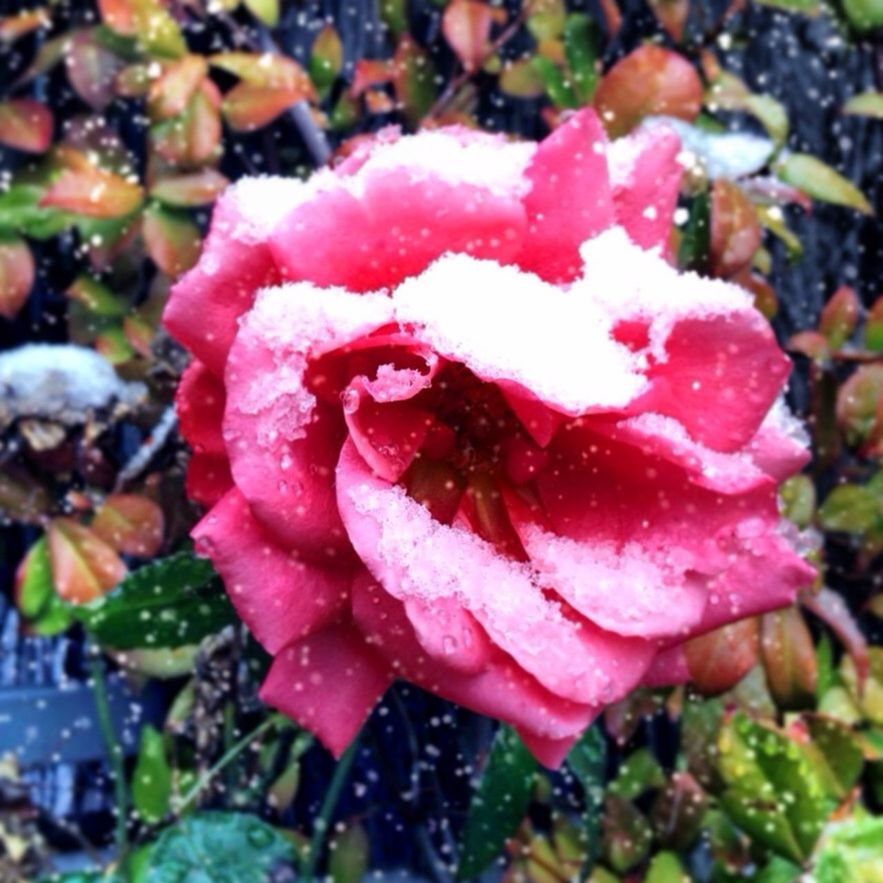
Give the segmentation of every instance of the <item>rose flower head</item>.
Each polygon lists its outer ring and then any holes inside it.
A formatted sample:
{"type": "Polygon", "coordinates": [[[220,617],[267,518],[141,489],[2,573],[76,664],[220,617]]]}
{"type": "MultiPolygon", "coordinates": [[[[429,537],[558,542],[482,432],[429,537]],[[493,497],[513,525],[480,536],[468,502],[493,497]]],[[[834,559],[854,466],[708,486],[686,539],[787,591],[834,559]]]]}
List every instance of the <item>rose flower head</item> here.
{"type": "Polygon", "coordinates": [[[227,190],[218,203],[201,260],[174,288],[164,323],[193,356],[177,395],[182,432],[193,447],[187,491],[209,511],[192,532],[200,553],[211,557],[241,618],[274,659],[261,696],[341,753],[391,682],[398,678],[514,726],[541,762],[555,767],[597,713],[638,686],[676,683],[688,677],[683,643],[715,627],[788,604],[813,575],[781,530],[776,487],[808,458],[800,428],[780,399],[791,366],[747,293],[734,285],[677,272],[666,257],[681,173],[676,135],[659,125],[608,145],[594,112],[586,109],[538,144],[459,129],[439,129],[404,138],[387,131],[307,181],[248,177],[227,190]]]}

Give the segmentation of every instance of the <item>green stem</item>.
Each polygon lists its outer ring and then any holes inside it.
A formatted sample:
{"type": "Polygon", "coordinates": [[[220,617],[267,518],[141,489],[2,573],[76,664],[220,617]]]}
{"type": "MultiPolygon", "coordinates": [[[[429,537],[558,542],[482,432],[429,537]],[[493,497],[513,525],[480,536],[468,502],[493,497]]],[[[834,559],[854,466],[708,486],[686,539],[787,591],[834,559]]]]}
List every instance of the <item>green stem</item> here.
{"type": "Polygon", "coordinates": [[[314,874],[324,845],[324,841],[341,792],[346,782],[358,750],[358,738],[356,738],[341,757],[334,772],[332,779],[314,824],[314,828],[309,847],[309,851],[304,861],[299,878],[299,883],[313,883],[314,874]]]}
{"type": "Polygon", "coordinates": [[[108,696],[104,664],[100,653],[96,648],[89,659],[89,665],[99,727],[104,742],[113,776],[116,809],[115,842],[117,850],[121,854],[128,848],[127,822],[129,809],[129,799],[123,759],[123,752],[116,736],[108,696]]]}
{"type": "Polygon", "coordinates": [[[231,746],[217,762],[202,775],[177,805],[176,813],[181,814],[188,806],[210,782],[258,738],[265,732],[275,726],[280,725],[281,721],[279,715],[273,715],[266,720],[231,746]]]}

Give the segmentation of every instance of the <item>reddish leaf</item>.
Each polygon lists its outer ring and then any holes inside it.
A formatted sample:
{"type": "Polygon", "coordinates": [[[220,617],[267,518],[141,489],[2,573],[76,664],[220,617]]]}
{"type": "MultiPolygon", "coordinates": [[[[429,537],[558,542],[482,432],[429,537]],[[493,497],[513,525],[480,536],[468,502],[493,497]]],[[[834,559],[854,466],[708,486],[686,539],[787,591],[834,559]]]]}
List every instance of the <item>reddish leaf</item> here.
{"type": "Polygon", "coordinates": [[[493,21],[491,8],[485,3],[478,0],[454,0],[446,7],[442,20],[442,30],[445,38],[463,65],[464,69],[471,73],[478,69],[489,51],[489,39],[493,21]]]}
{"type": "Polygon", "coordinates": [[[63,600],[76,604],[86,603],[104,595],[117,585],[126,574],[126,567],[115,551],[88,528],[68,518],[57,518],[50,523],[47,534],[48,538],[54,585],[58,594],[63,600]]]}
{"type": "Polygon", "coordinates": [[[714,695],[726,691],[740,681],[757,662],[758,654],[758,622],[756,618],[751,618],[729,624],[687,642],[684,649],[692,682],[705,695],[714,695]]]}
{"type": "Polygon", "coordinates": [[[153,82],[148,64],[133,64],[125,67],[117,74],[115,81],[115,90],[118,97],[137,98],[146,96],[149,92],[153,82]]]}
{"type": "Polygon", "coordinates": [[[754,294],[754,307],[769,320],[773,319],[778,311],[778,300],[774,287],[763,277],[746,268],[739,273],[732,277],[732,281],[754,294]]]}
{"type": "Polygon", "coordinates": [[[241,82],[226,94],[222,107],[224,118],[228,125],[235,131],[251,131],[265,126],[291,106],[307,97],[304,92],[290,89],[266,88],[241,82]]]}
{"type": "Polygon", "coordinates": [[[761,618],[760,635],[760,649],[768,686],[779,707],[790,709],[803,707],[814,696],[817,676],[817,664],[815,648],[810,631],[799,608],[793,606],[785,609],[766,614],[761,618]]]}
{"type": "Polygon", "coordinates": [[[864,330],[864,345],[866,349],[875,352],[879,352],[883,351],[883,296],[879,296],[871,307],[866,318],[864,330]]]}
{"type": "Polygon", "coordinates": [[[147,497],[133,494],[116,494],[108,497],[98,511],[91,525],[92,531],[101,539],[120,553],[141,557],[150,557],[157,554],[162,545],[164,529],[164,520],[162,511],[156,503],[147,497]]]}
{"type": "Polygon", "coordinates": [[[831,589],[824,587],[817,592],[803,591],[800,596],[800,600],[803,605],[831,628],[848,651],[855,665],[860,689],[861,690],[869,672],[869,659],[867,642],[859,626],[842,597],[831,589]]]}
{"type": "Polygon", "coordinates": [[[348,93],[356,99],[369,88],[391,82],[393,75],[392,66],[385,60],[363,59],[356,62],[353,80],[348,93]]]}
{"type": "Polygon", "coordinates": [[[600,0],[600,4],[605,20],[607,27],[608,35],[610,39],[615,38],[622,26],[623,17],[616,0],[600,0]]]}
{"type": "Polygon", "coordinates": [[[396,106],[392,97],[385,92],[379,89],[370,89],[364,93],[365,105],[368,113],[373,114],[385,114],[393,112],[396,106]]]}
{"type": "Polygon", "coordinates": [[[684,30],[689,14],[690,0],[649,0],[648,4],[661,25],[676,43],[683,39],[684,30]]]}
{"type": "Polygon", "coordinates": [[[115,78],[124,65],[116,55],[97,41],[91,30],[82,29],[75,31],[66,49],[64,56],[68,79],[79,97],[97,111],[103,110],[114,98],[115,78]]]}
{"type": "Polygon", "coordinates": [[[204,58],[198,55],[188,55],[173,63],[154,81],[149,90],[148,105],[153,120],[165,120],[182,113],[207,75],[208,65],[204,58]]]}
{"type": "Polygon", "coordinates": [[[249,85],[262,88],[295,91],[302,93],[301,97],[314,98],[315,94],[308,76],[298,63],[283,55],[272,53],[225,52],[211,56],[209,60],[210,64],[236,76],[249,85]]]}
{"type": "Polygon", "coordinates": [[[140,44],[149,54],[167,58],[177,58],[186,54],[187,47],[177,23],[165,8],[165,4],[160,0],[127,0],[134,19],[134,28],[140,44]]]}
{"type": "Polygon", "coordinates": [[[15,15],[0,19],[0,41],[12,42],[29,33],[42,27],[47,27],[52,23],[48,11],[44,6],[31,10],[25,10],[15,15]]]}
{"type": "Polygon", "coordinates": [[[757,214],[753,205],[738,185],[726,179],[717,179],[712,186],[710,255],[712,275],[724,278],[734,275],[747,267],[760,245],[761,235],[757,214]]]}
{"type": "Polygon", "coordinates": [[[128,36],[134,35],[136,30],[136,20],[129,0],[97,0],[102,21],[109,29],[128,36]]]}
{"type": "Polygon", "coordinates": [[[506,63],[501,73],[498,81],[500,90],[509,96],[524,98],[534,98],[543,95],[545,91],[545,85],[530,57],[506,63]]]}
{"type": "Polygon", "coordinates": [[[185,213],[171,211],[152,204],[144,212],[142,230],[148,253],[152,259],[163,272],[172,277],[176,277],[193,266],[197,260],[201,246],[201,238],[199,230],[185,213]]]}
{"type": "Polygon", "coordinates": [[[436,73],[429,54],[407,35],[400,38],[394,57],[393,72],[393,81],[397,99],[402,108],[406,118],[412,126],[417,126],[427,114],[435,101],[437,90],[435,81],[436,73]]]}
{"type": "Polygon", "coordinates": [[[8,319],[13,319],[25,302],[32,287],[35,275],[35,267],[32,254],[25,241],[17,237],[0,239],[0,315],[8,319]]]}
{"type": "Polygon", "coordinates": [[[16,99],[0,103],[0,143],[25,152],[41,153],[47,150],[51,144],[53,128],[53,118],[49,109],[39,102],[29,99],[16,99]]]}
{"type": "Polygon", "coordinates": [[[839,288],[824,307],[820,318],[819,331],[826,337],[831,348],[835,350],[840,348],[853,333],[856,327],[861,310],[860,302],[854,290],[850,287],[844,285],[839,288]]]}
{"type": "Polygon", "coordinates": [[[151,133],[155,150],[166,162],[189,167],[201,165],[216,158],[219,154],[222,131],[219,109],[220,101],[216,86],[206,79],[200,89],[192,98],[184,112],[178,116],[154,126],[151,133]]]}
{"type": "Polygon", "coordinates": [[[224,190],[229,183],[228,179],[215,169],[207,168],[197,172],[179,175],[167,176],[157,181],[150,189],[150,195],[168,205],[179,207],[192,207],[204,205],[213,202],[220,192],[224,190]]]}
{"type": "Polygon", "coordinates": [[[799,353],[814,361],[824,361],[830,358],[830,352],[826,338],[817,332],[812,331],[798,332],[790,338],[787,345],[789,350],[799,353]]]}
{"type": "Polygon", "coordinates": [[[644,45],[635,50],[616,64],[602,79],[596,92],[594,102],[611,137],[620,137],[633,129],[647,116],[660,114],[672,116],[691,121],[697,117],[702,105],[702,87],[699,77],[691,64],[679,54],[655,45],[644,45]]]}
{"type": "Polygon", "coordinates": [[[40,206],[58,208],[75,214],[96,218],[118,218],[131,214],[140,207],[143,197],[143,192],[140,186],[113,173],[105,171],[78,158],[75,167],[65,168],[40,200],[40,206]]]}

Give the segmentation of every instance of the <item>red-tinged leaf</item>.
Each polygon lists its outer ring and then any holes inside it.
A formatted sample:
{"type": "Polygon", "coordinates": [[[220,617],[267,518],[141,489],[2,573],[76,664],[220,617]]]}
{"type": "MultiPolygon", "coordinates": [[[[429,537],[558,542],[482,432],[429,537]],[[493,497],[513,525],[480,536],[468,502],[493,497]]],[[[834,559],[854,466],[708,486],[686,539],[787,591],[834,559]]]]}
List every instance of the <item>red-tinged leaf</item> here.
{"type": "Polygon", "coordinates": [[[692,683],[705,695],[715,695],[726,691],[740,681],[756,663],[758,658],[758,622],[756,618],[750,618],[729,624],[687,642],[684,646],[684,650],[692,683]]]}
{"type": "Polygon", "coordinates": [[[775,290],[768,280],[757,273],[752,272],[747,268],[732,277],[732,281],[754,294],[754,307],[769,320],[773,319],[778,311],[778,300],[775,290]]]}
{"type": "Polygon", "coordinates": [[[615,38],[622,26],[623,18],[622,13],[619,7],[617,0],[600,0],[601,9],[604,16],[609,38],[611,39],[615,38]]]}
{"type": "Polygon", "coordinates": [[[87,275],[82,275],[77,277],[65,293],[70,298],[80,304],[91,313],[96,316],[104,318],[119,318],[126,314],[128,308],[126,303],[115,295],[106,285],[87,275]]]}
{"type": "Polygon", "coordinates": [[[859,366],[856,370],[838,389],[836,406],[837,422],[850,444],[857,445],[865,441],[871,434],[877,422],[883,400],[883,363],[873,363],[859,366]]]}
{"type": "Polygon", "coordinates": [[[467,72],[471,73],[478,69],[489,52],[489,39],[493,21],[490,7],[479,0],[454,0],[445,9],[442,20],[442,31],[447,41],[467,72]]]}
{"type": "Polygon", "coordinates": [[[16,84],[18,86],[27,84],[39,76],[46,74],[61,61],[64,56],[70,41],[70,35],[62,34],[41,44],[31,64],[20,77],[16,84]]]}
{"type": "Polygon", "coordinates": [[[393,77],[393,67],[385,60],[363,59],[356,62],[353,80],[348,93],[354,98],[357,98],[370,88],[391,82],[393,77]]]}
{"type": "Polygon", "coordinates": [[[694,68],[684,57],[670,50],[654,45],[644,45],[635,50],[617,63],[602,79],[595,94],[594,105],[600,114],[609,134],[615,138],[626,134],[636,127],[645,117],[653,115],[669,115],[691,122],[698,116],[702,103],[702,84],[694,68]]]}
{"type": "Polygon", "coordinates": [[[98,511],[91,525],[92,531],[102,540],[120,553],[144,558],[156,555],[162,546],[164,530],[164,517],[161,509],[154,501],[146,497],[134,494],[115,494],[108,497],[98,511]]]}
{"type": "Polygon", "coordinates": [[[235,131],[253,131],[266,125],[290,107],[308,96],[305,92],[294,89],[266,88],[243,82],[238,84],[225,95],[222,106],[223,116],[228,125],[235,131]]]}
{"type": "Polygon", "coordinates": [[[690,0],[649,0],[648,4],[660,24],[676,43],[682,42],[685,26],[689,15],[690,5],[690,0]]]}
{"type": "Polygon", "coordinates": [[[139,208],[143,199],[143,192],[140,186],[115,174],[90,165],[81,165],[76,168],[65,168],[40,200],[41,207],[54,207],[79,215],[95,218],[118,218],[131,214],[139,208]]]}
{"type": "Polygon", "coordinates": [[[102,21],[107,27],[116,32],[128,36],[134,35],[136,30],[136,21],[130,0],[98,0],[98,6],[102,21]]]}
{"type": "Polygon", "coordinates": [[[433,105],[437,97],[436,72],[429,54],[408,35],[404,35],[399,41],[394,57],[393,70],[393,81],[397,100],[400,105],[407,120],[413,126],[417,126],[433,105]]]}
{"type": "Polygon", "coordinates": [[[722,278],[728,278],[747,268],[760,245],[761,235],[757,214],[753,205],[738,185],[726,179],[717,179],[712,186],[710,257],[712,274],[722,278]]]}
{"type": "Polygon", "coordinates": [[[205,59],[198,55],[188,55],[172,63],[152,84],[149,91],[148,106],[152,119],[156,121],[166,120],[183,112],[207,75],[208,65],[205,59]]]}
{"type": "Polygon", "coordinates": [[[864,214],[873,215],[873,209],[866,196],[849,180],[816,157],[809,154],[794,153],[785,155],[776,166],[775,172],[783,181],[800,189],[814,199],[854,209],[864,214]]]}
{"type": "Polygon", "coordinates": [[[800,600],[803,605],[831,628],[851,656],[856,669],[860,692],[869,673],[869,659],[867,642],[859,626],[842,597],[831,589],[824,587],[817,592],[803,591],[800,596],[800,600]]]}
{"type": "Polygon", "coordinates": [[[215,169],[207,168],[187,174],[168,176],[160,179],[150,188],[150,195],[168,205],[179,207],[194,207],[209,204],[228,186],[229,182],[227,178],[215,169]]]}
{"type": "Polygon", "coordinates": [[[151,134],[156,153],[170,164],[189,167],[200,166],[217,158],[220,153],[222,129],[217,90],[207,79],[182,114],[153,127],[151,134]]]}
{"type": "Polygon", "coordinates": [[[185,213],[168,210],[155,205],[151,205],[144,211],[142,231],[148,253],[151,258],[164,273],[174,278],[192,267],[197,260],[201,246],[201,236],[198,228],[185,213]]]}
{"type": "Polygon", "coordinates": [[[218,67],[236,76],[246,84],[256,87],[300,92],[304,98],[315,98],[315,93],[309,78],[304,70],[297,62],[283,55],[272,53],[225,52],[210,56],[209,63],[213,66],[218,67]]]}
{"type": "Polygon", "coordinates": [[[342,70],[343,64],[343,46],[337,31],[332,24],[328,24],[320,30],[313,45],[309,63],[309,71],[310,77],[318,93],[324,97],[330,89],[342,70]]]}
{"type": "Polygon", "coordinates": [[[883,351],[883,296],[880,296],[871,307],[866,318],[864,330],[864,345],[867,350],[874,352],[879,352],[883,351]]]}
{"type": "Polygon", "coordinates": [[[43,6],[32,10],[25,10],[11,16],[0,19],[0,41],[12,42],[42,27],[47,27],[52,23],[48,10],[43,6]]]}
{"type": "Polygon", "coordinates": [[[132,64],[124,68],[117,74],[114,87],[117,95],[121,97],[132,98],[139,98],[144,97],[149,93],[151,86],[154,81],[150,72],[150,66],[146,64],[132,64]]]}
{"type": "Polygon", "coordinates": [[[123,322],[123,331],[126,339],[134,351],[144,358],[150,359],[152,355],[151,346],[156,334],[156,328],[140,315],[126,316],[123,322]]]}
{"type": "Polygon", "coordinates": [[[87,603],[106,594],[120,582],[127,572],[126,566],[116,552],[87,527],[67,518],[58,518],[51,521],[47,532],[54,585],[58,595],[64,600],[74,604],[87,603]]]}
{"type": "Polygon", "coordinates": [[[52,141],[53,123],[52,113],[45,105],[30,99],[15,99],[7,102],[0,102],[0,143],[25,152],[42,153],[48,149],[52,141]]]}
{"type": "Polygon", "coordinates": [[[798,332],[790,338],[787,345],[790,351],[799,353],[814,361],[821,362],[828,360],[831,355],[827,339],[817,332],[812,331],[798,332]]]}
{"type": "Polygon", "coordinates": [[[781,205],[796,204],[808,212],[812,212],[812,201],[804,192],[775,178],[766,176],[759,176],[740,180],[740,185],[744,191],[753,201],[769,205],[781,205]]]}
{"type": "Polygon", "coordinates": [[[507,62],[500,75],[498,82],[500,90],[505,94],[520,98],[537,98],[545,93],[545,84],[533,63],[531,58],[523,58],[512,62],[507,62]]]}
{"type": "Polygon", "coordinates": [[[125,364],[133,358],[134,352],[127,338],[121,325],[116,325],[104,329],[96,336],[94,346],[97,352],[101,354],[113,366],[125,364]]]}
{"type": "Polygon", "coordinates": [[[822,311],[820,319],[819,330],[827,339],[830,347],[835,350],[841,348],[852,335],[856,328],[861,310],[860,302],[854,290],[850,287],[844,285],[839,288],[830,299],[822,311]]]}
{"type": "Polygon", "coordinates": [[[813,699],[816,687],[817,663],[815,648],[811,634],[799,607],[793,606],[785,609],[766,614],[761,618],[760,633],[760,650],[768,687],[778,706],[790,710],[803,707],[813,699]]]}
{"type": "Polygon", "coordinates": [[[32,287],[35,276],[35,265],[30,249],[24,240],[17,237],[0,238],[0,315],[8,319],[13,319],[26,301],[32,287]]]}
{"type": "Polygon", "coordinates": [[[87,29],[82,29],[74,32],[64,55],[67,74],[71,85],[80,98],[97,111],[102,111],[113,99],[116,76],[124,66],[123,61],[111,51],[96,40],[92,31],[87,29]]]}

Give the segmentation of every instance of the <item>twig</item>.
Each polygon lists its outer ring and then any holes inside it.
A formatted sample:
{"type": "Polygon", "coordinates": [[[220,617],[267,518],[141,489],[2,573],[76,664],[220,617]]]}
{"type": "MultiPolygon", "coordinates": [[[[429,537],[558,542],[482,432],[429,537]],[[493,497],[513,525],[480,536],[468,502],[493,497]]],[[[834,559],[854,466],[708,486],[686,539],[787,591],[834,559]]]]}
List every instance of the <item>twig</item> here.
{"type": "Polygon", "coordinates": [[[108,697],[104,665],[99,652],[96,647],[89,660],[89,666],[99,726],[108,756],[109,763],[113,774],[116,816],[115,831],[115,841],[117,852],[121,854],[126,851],[128,845],[127,822],[129,807],[129,799],[123,759],[123,752],[115,733],[108,697]]]}
{"type": "Polygon", "coordinates": [[[319,814],[315,820],[313,833],[309,846],[309,851],[301,869],[298,883],[312,883],[325,840],[339,797],[346,782],[358,750],[358,736],[340,758],[320,809],[319,814]]]}
{"type": "Polygon", "coordinates": [[[164,446],[177,424],[177,416],[173,407],[169,406],[142,445],[123,467],[117,475],[115,489],[120,490],[123,486],[137,477],[148,465],[153,456],[164,446]]]}

